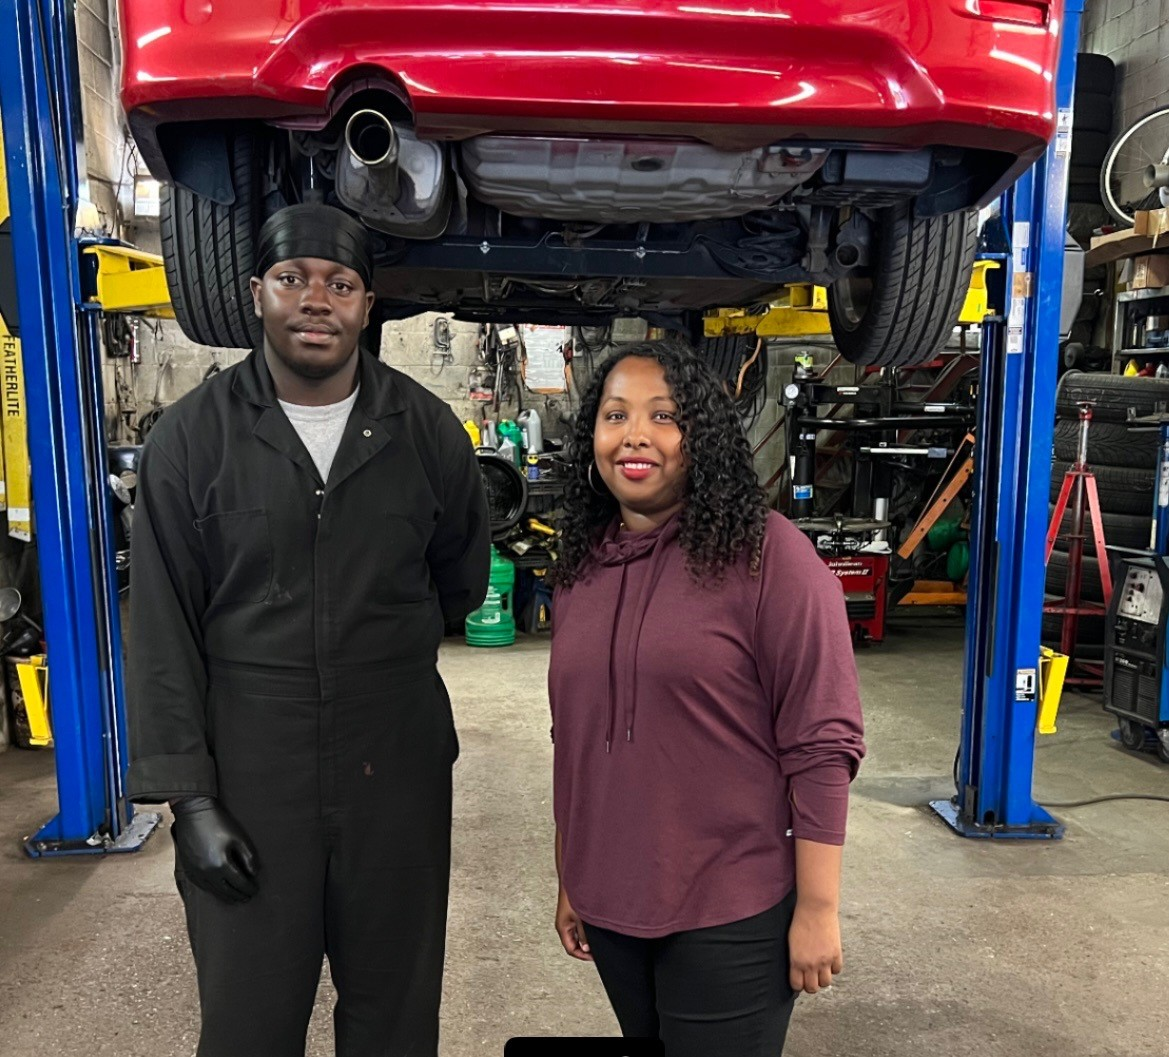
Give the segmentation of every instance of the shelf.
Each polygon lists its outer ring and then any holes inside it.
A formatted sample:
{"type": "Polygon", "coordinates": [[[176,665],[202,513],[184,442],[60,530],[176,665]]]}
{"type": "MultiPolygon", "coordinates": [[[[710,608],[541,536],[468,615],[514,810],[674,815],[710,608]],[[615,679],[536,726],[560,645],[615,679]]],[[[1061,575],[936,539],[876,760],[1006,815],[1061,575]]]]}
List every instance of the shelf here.
{"type": "Polygon", "coordinates": [[[1169,298],[1169,287],[1163,287],[1161,288],[1144,289],[1132,291],[1126,291],[1119,293],[1116,297],[1117,301],[1126,303],[1136,301],[1148,300],[1162,298],[1169,298]]]}
{"type": "Polygon", "coordinates": [[[1114,358],[1124,357],[1135,358],[1148,355],[1160,355],[1169,354],[1169,346],[1162,348],[1133,348],[1121,350],[1113,354],[1114,358]]]}
{"type": "Polygon", "coordinates": [[[563,478],[542,477],[534,481],[528,480],[528,495],[560,495],[566,490],[567,480],[563,478]]]}

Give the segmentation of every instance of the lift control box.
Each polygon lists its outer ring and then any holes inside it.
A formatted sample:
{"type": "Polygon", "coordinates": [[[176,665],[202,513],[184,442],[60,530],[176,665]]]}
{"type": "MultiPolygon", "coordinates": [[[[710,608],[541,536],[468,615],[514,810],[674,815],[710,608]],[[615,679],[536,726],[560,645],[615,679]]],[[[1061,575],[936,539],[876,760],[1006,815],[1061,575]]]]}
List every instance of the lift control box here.
{"type": "Polygon", "coordinates": [[[1166,629],[1169,610],[1169,556],[1150,555],[1123,559],[1107,618],[1105,644],[1104,708],[1118,717],[1121,742],[1129,749],[1154,748],[1164,761],[1169,762],[1169,670],[1166,629]]]}

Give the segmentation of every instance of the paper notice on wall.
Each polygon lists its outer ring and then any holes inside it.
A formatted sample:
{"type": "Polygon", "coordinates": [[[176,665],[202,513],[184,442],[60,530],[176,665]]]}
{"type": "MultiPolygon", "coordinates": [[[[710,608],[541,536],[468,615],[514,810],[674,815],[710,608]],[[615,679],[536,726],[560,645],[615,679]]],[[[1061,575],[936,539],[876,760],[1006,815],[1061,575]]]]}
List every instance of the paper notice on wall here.
{"type": "Polygon", "coordinates": [[[560,393],[566,390],[565,360],[562,349],[571,340],[567,327],[526,324],[521,329],[526,358],[524,376],[526,389],[539,393],[560,393]]]}

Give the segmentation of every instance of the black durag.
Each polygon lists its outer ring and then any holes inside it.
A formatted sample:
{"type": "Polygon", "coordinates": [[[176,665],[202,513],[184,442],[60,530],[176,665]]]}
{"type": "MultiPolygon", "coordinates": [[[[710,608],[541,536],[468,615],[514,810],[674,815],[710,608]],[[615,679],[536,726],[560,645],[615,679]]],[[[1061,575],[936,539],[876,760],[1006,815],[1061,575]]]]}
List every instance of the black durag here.
{"type": "Polygon", "coordinates": [[[300,258],[314,258],[332,261],[354,270],[360,275],[367,290],[372,287],[373,262],[367,233],[362,224],[348,214],[334,207],[318,204],[298,204],[281,209],[263,224],[257,242],[255,260],[255,274],[262,278],[270,268],[278,262],[300,258]]]}

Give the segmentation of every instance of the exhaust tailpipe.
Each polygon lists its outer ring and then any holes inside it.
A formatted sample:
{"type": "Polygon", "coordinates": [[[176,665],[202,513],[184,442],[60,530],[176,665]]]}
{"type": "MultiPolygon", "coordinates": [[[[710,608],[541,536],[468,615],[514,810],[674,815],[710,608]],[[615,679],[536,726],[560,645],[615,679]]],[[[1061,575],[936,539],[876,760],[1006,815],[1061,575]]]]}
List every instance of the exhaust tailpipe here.
{"type": "Polygon", "coordinates": [[[334,188],[340,203],[359,216],[369,226],[386,233],[406,238],[423,239],[435,238],[446,229],[453,199],[453,187],[446,143],[420,140],[412,127],[405,121],[396,126],[380,111],[364,108],[354,113],[346,122],[342,146],[337,147],[334,188]]]}
{"type": "Polygon", "coordinates": [[[349,157],[347,167],[358,172],[365,169],[361,182],[367,184],[384,201],[395,202],[399,192],[399,138],[390,121],[376,110],[364,109],[354,113],[346,123],[344,135],[349,157]]]}

